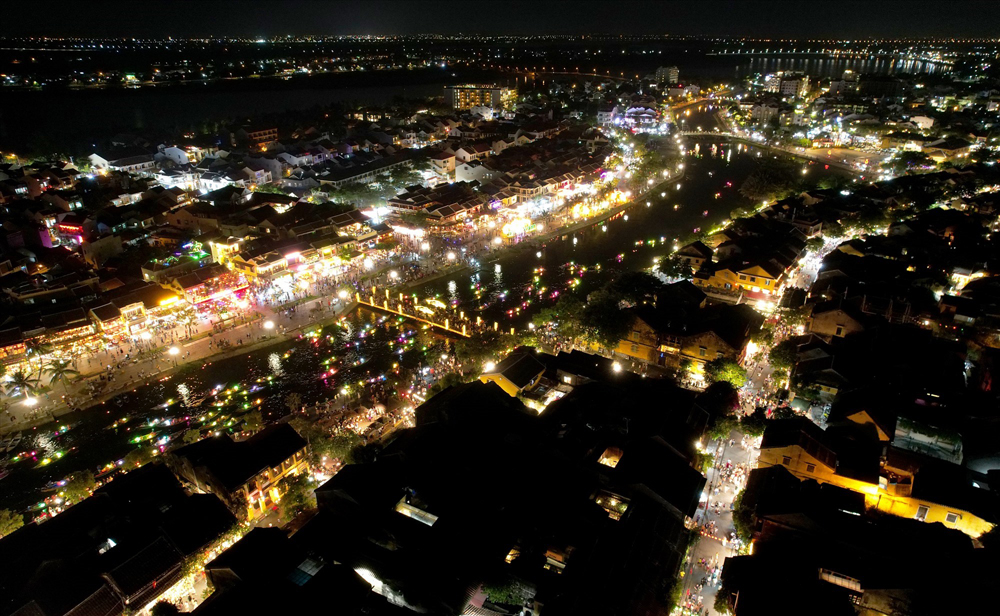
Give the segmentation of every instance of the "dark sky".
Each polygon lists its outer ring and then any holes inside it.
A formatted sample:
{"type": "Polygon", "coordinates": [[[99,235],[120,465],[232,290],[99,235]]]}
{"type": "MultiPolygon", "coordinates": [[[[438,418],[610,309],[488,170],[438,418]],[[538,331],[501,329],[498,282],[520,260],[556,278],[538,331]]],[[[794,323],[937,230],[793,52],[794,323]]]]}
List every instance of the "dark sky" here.
{"type": "Polygon", "coordinates": [[[0,24],[0,35],[161,36],[331,34],[493,33],[529,34],[602,32],[737,35],[768,37],[828,37],[849,38],[919,36],[1000,37],[1000,0],[602,0],[146,0],[44,0],[7,14],[0,24]]]}

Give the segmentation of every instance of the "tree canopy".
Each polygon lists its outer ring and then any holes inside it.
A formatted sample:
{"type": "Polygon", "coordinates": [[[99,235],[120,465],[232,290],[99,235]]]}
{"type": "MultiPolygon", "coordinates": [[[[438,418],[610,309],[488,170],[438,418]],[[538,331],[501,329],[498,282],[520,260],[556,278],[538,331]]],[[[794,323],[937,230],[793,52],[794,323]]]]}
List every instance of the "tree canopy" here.
{"type": "Polygon", "coordinates": [[[727,358],[719,358],[708,362],[705,366],[705,372],[707,377],[710,382],[714,383],[722,381],[727,382],[737,389],[744,386],[747,381],[747,371],[735,361],[727,358]]]}
{"type": "Polygon", "coordinates": [[[740,194],[751,201],[756,205],[764,202],[768,202],[785,197],[795,189],[801,180],[796,174],[794,165],[785,160],[770,158],[762,158],[754,171],[747,178],[739,189],[740,194]]]}
{"type": "Polygon", "coordinates": [[[10,534],[22,527],[24,524],[23,516],[19,513],[5,509],[0,509],[0,538],[10,534]]]}

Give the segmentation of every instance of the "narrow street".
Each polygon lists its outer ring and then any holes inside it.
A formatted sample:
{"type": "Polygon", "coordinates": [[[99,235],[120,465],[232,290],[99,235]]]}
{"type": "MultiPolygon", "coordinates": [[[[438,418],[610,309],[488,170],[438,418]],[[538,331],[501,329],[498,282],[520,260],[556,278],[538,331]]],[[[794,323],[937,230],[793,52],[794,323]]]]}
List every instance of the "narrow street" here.
{"type": "Polygon", "coordinates": [[[682,572],[683,578],[682,594],[679,604],[681,614],[685,616],[717,614],[713,607],[724,559],[737,553],[738,544],[733,541],[735,531],[733,526],[731,507],[736,494],[743,488],[749,471],[755,466],[759,450],[752,446],[755,440],[734,431],[730,435],[730,439],[710,443],[708,447],[715,446],[715,461],[708,473],[706,487],[699,510],[695,518],[695,525],[701,536],[692,550],[688,564],[682,572]]]}

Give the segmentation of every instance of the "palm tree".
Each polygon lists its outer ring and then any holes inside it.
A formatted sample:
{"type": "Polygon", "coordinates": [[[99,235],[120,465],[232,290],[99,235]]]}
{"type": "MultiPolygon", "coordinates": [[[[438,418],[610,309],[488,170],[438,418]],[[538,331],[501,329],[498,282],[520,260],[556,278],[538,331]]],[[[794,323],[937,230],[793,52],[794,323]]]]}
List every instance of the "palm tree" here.
{"type": "Polygon", "coordinates": [[[53,350],[51,345],[38,338],[34,338],[26,343],[26,354],[30,360],[38,359],[38,376],[40,377],[42,373],[43,367],[42,361],[46,355],[51,354],[53,350]]]}
{"type": "Polygon", "coordinates": [[[79,372],[77,370],[70,368],[68,362],[60,361],[50,361],[45,368],[45,373],[51,377],[50,383],[62,382],[64,388],[64,392],[68,394],[68,383],[73,379],[79,376],[79,372]]]}
{"type": "Polygon", "coordinates": [[[20,370],[12,375],[6,386],[6,392],[8,396],[13,395],[13,393],[18,391],[24,394],[25,398],[30,397],[31,392],[38,388],[38,379],[30,377],[32,376],[20,370]]]}

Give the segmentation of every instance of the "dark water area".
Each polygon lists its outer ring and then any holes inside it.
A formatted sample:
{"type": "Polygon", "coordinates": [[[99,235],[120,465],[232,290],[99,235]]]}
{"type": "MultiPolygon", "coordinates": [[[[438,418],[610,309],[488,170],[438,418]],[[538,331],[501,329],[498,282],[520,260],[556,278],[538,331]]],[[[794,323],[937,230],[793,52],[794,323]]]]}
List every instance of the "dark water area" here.
{"type": "MultiPolygon", "coordinates": [[[[668,255],[674,243],[682,241],[696,230],[709,230],[721,224],[735,208],[750,204],[737,190],[753,171],[762,157],[774,156],[774,152],[741,144],[701,139],[690,143],[684,159],[684,177],[654,195],[607,222],[549,240],[542,246],[531,246],[482,263],[478,269],[435,280],[414,290],[420,296],[436,296],[468,312],[473,312],[489,322],[498,321],[501,328],[524,327],[537,310],[554,304],[563,293],[572,292],[582,299],[605,283],[617,272],[649,269],[655,259],[668,255]]],[[[717,123],[705,104],[686,118],[688,124],[711,130],[717,123]]],[[[825,175],[838,172],[818,164],[799,161],[809,181],[817,181],[825,175]]]]}
{"type": "Polygon", "coordinates": [[[75,90],[59,87],[30,90],[0,89],[0,151],[34,152],[59,150],[74,155],[85,154],[118,133],[135,133],[153,140],[173,136],[209,121],[221,121],[321,107],[336,103],[386,104],[395,97],[420,98],[440,96],[448,83],[487,82],[522,86],[547,83],[553,76],[542,76],[538,80],[509,72],[495,72],[489,67],[504,64],[536,69],[546,65],[625,77],[646,76],[660,66],[678,65],[682,83],[695,82],[707,87],[717,81],[743,78],[753,74],[800,70],[814,78],[838,77],[848,69],[860,74],[935,73],[947,70],[940,65],[891,57],[837,58],[822,56],[748,55],[713,55],[708,47],[675,45],[658,48],[639,45],[624,46],[620,61],[609,47],[599,62],[570,58],[563,60],[511,60],[505,57],[485,59],[480,65],[398,71],[356,72],[280,78],[242,79],[127,89],[121,88],[75,90]]]}
{"type": "Polygon", "coordinates": [[[0,90],[0,151],[37,151],[54,148],[76,154],[89,152],[118,133],[133,133],[153,140],[160,136],[175,135],[210,121],[220,121],[328,106],[335,103],[388,104],[396,97],[415,99],[442,95],[444,86],[461,78],[443,70],[429,69],[416,71],[394,71],[297,77],[287,80],[268,78],[154,87],[75,90],[64,89],[20,90],[0,90]]]}
{"type": "Polygon", "coordinates": [[[110,462],[116,462],[140,445],[158,444],[164,447],[180,441],[186,431],[193,428],[203,432],[238,430],[241,415],[258,409],[265,421],[278,419],[288,414],[287,395],[297,393],[306,405],[333,398],[344,386],[353,392],[391,386],[430,357],[438,357],[442,341],[424,335],[415,327],[370,311],[358,310],[338,324],[315,330],[320,333],[207,364],[187,366],[179,372],[113,398],[94,407],[60,417],[58,421],[23,432],[22,442],[5,459],[22,452],[29,454],[9,463],[10,474],[0,481],[0,508],[30,509],[37,515],[45,486],[83,468],[96,472],[110,462]],[[210,412],[213,416],[207,421],[202,421],[210,412]]]}
{"type": "MultiPolygon", "coordinates": [[[[814,78],[841,77],[845,71],[850,70],[857,74],[936,74],[949,70],[947,66],[923,61],[902,59],[897,57],[875,56],[864,58],[853,58],[818,56],[755,56],[738,65],[737,73],[742,77],[758,73],[767,74],[782,71],[802,72],[814,78]]],[[[724,56],[731,59],[735,56],[724,56]]]]}

